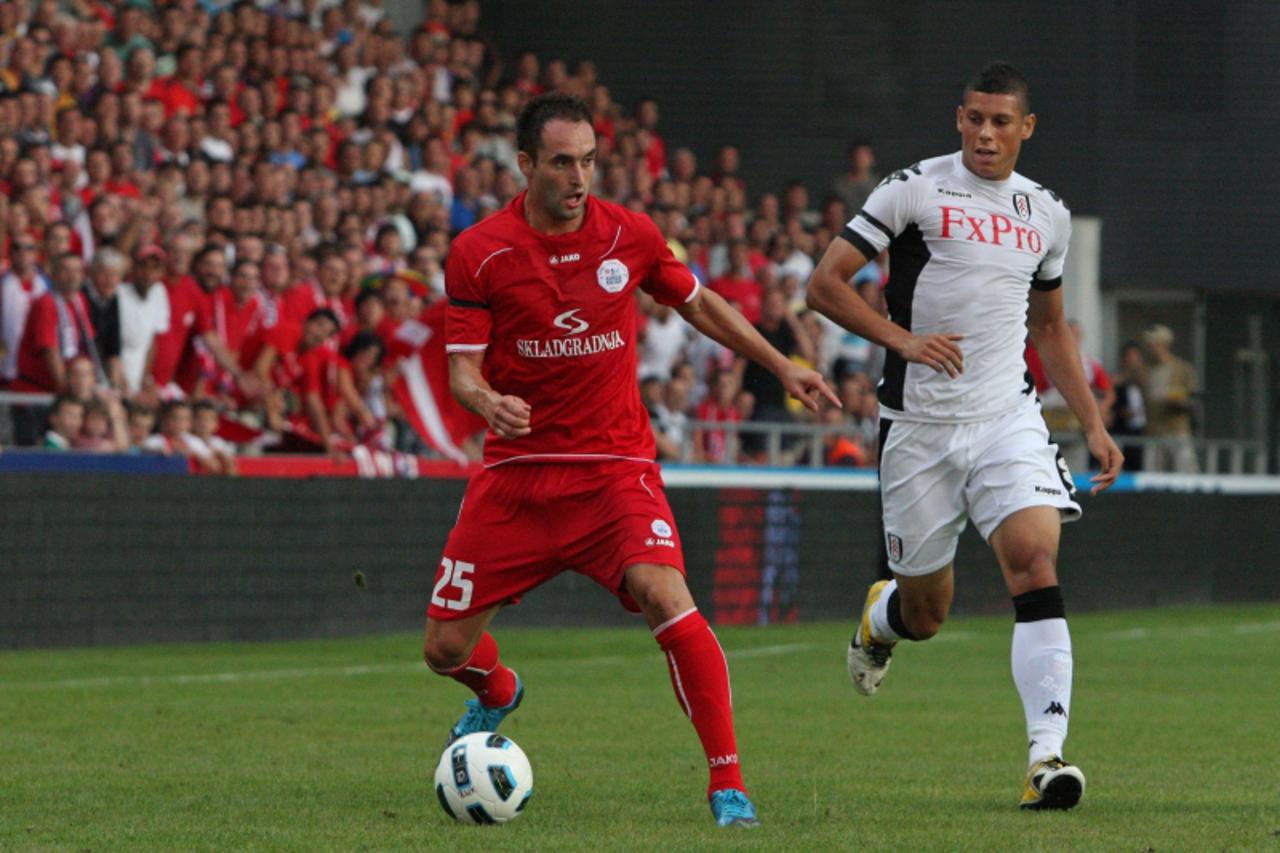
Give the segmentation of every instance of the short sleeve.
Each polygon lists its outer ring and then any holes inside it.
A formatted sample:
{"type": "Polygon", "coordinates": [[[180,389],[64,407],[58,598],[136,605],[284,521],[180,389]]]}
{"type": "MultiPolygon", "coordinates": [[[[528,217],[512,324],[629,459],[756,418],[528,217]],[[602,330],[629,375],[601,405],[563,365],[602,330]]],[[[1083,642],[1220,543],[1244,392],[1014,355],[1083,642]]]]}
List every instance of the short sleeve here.
{"type": "Polygon", "coordinates": [[[927,191],[928,180],[913,166],[894,173],[884,179],[869,196],[863,208],[847,224],[840,236],[855,246],[870,261],[887,248],[892,239],[903,232],[916,219],[922,193],[927,191]]]}
{"type": "Polygon", "coordinates": [[[327,360],[324,356],[326,351],[320,348],[309,350],[304,356],[302,362],[303,373],[302,382],[304,395],[314,393],[323,396],[324,388],[323,374],[327,360]]]}
{"type": "Polygon", "coordinates": [[[197,292],[193,291],[193,308],[195,316],[194,331],[198,336],[214,329],[213,316],[213,300],[217,294],[207,294],[199,290],[197,285],[197,292]]]}
{"type": "Polygon", "coordinates": [[[492,330],[492,315],[485,290],[476,277],[485,265],[493,261],[493,255],[473,264],[467,255],[455,246],[447,257],[445,273],[445,286],[448,302],[446,313],[446,351],[450,353],[483,352],[488,346],[492,330]]]}
{"type": "Polygon", "coordinates": [[[645,239],[650,246],[653,257],[648,273],[639,286],[662,304],[673,307],[690,302],[698,291],[700,284],[697,278],[688,267],[676,258],[656,225],[646,216],[640,216],[645,239]]]}
{"type": "Polygon", "coordinates": [[[1042,282],[1056,282],[1062,278],[1072,229],[1069,211],[1059,205],[1054,212],[1054,232],[1053,239],[1035,275],[1036,280],[1042,282]]]}
{"type": "Polygon", "coordinates": [[[45,348],[58,348],[57,321],[56,310],[52,299],[42,299],[32,304],[30,328],[34,335],[34,347],[37,352],[45,348]]]}

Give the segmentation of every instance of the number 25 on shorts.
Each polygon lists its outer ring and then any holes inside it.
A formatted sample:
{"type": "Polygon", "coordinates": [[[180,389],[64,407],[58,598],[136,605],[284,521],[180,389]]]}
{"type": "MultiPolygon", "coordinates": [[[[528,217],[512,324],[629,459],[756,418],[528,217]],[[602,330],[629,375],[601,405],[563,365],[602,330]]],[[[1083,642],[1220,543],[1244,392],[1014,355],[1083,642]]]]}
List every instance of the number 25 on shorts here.
{"type": "Polygon", "coordinates": [[[437,607],[461,611],[470,608],[473,591],[473,582],[466,577],[476,569],[475,565],[461,560],[455,561],[445,557],[442,561],[442,572],[433,590],[431,603],[437,607]],[[442,593],[451,587],[458,590],[457,598],[444,599],[442,593]]]}

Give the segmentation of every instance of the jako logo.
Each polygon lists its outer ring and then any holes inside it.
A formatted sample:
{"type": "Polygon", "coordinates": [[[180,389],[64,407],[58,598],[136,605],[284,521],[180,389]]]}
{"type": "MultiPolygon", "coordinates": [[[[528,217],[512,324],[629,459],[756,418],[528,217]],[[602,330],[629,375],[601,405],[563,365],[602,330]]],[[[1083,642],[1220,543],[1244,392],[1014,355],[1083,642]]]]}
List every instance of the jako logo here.
{"type": "Polygon", "coordinates": [[[737,753],[720,756],[714,756],[708,759],[709,767],[720,767],[738,764],[739,760],[737,753]]]}
{"type": "Polygon", "coordinates": [[[569,335],[579,334],[585,331],[589,328],[589,324],[580,318],[573,316],[582,309],[578,308],[564,312],[557,316],[554,321],[554,325],[560,328],[567,330],[569,335]]]}
{"type": "Polygon", "coordinates": [[[556,265],[566,263],[576,262],[580,260],[580,254],[576,253],[556,256],[555,254],[549,258],[549,263],[552,265],[556,265]]]}

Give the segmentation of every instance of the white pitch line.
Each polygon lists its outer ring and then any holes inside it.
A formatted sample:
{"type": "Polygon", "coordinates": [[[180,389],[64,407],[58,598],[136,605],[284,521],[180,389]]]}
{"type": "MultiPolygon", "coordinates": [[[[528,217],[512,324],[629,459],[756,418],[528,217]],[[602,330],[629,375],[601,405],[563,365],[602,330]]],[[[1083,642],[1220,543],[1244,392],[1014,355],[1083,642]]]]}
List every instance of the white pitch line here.
{"type": "MultiPolygon", "coordinates": [[[[424,662],[400,663],[242,671],[238,672],[192,673],[168,675],[111,676],[13,684],[10,688],[40,690],[75,689],[99,687],[170,685],[207,684],[229,684],[258,681],[271,681],[321,677],[345,677],[416,672],[428,672],[424,662]]],[[[729,652],[729,657],[744,658],[782,655],[814,648],[817,644],[808,643],[756,647],[729,652]]],[[[582,659],[538,660],[537,664],[555,662],[579,665],[610,665],[623,664],[642,656],[631,657],[614,655],[582,659]]]]}
{"type": "Polygon", "coordinates": [[[71,679],[43,682],[28,682],[9,686],[30,689],[70,689],[92,687],[109,687],[127,685],[147,686],[165,684],[222,684],[252,681],[269,681],[328,676],[349,677],[376,674],[418,671],[428,671],[424,662],[406,663],[397,663],[335,667],[294,668],[287,669],[169,675],[159,676],[124,676],[71,679]]]}
{"type": "Polygon", "coordinates": [[[1247,634],[1280,631],[1280,620],[1262,623],[1246,623],[1236,626],[1232,629],[1233,633],[1240,634],[1247,634]]]}
{"type": "Polygon", "coordinates": [[[1140,640],[1147,639],[1151,636],[1151,632],[1147,629],[1141,628],[1134,628],[1125,630],[1113,631],[1102,635],[1104,639],[1111,640],[1140,640]]]}

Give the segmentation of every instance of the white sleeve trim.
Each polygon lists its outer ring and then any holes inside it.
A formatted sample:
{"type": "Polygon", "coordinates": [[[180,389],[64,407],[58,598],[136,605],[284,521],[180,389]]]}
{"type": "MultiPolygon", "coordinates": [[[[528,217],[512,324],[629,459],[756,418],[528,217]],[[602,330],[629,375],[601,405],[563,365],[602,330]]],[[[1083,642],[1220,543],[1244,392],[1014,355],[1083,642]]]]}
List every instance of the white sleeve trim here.
{"type": "Polygon", "coordinates": [[[487,349],[488,344],[450,344],[446,346],[446,352],[478,352],[487,349]]]}
{"type": "Polygon", "coordinates": [[[693,275],[694,283],[694,288],[683,302],[686,304],[690,303],[698,293],[702,286],[696,275],[693,275]]]}

